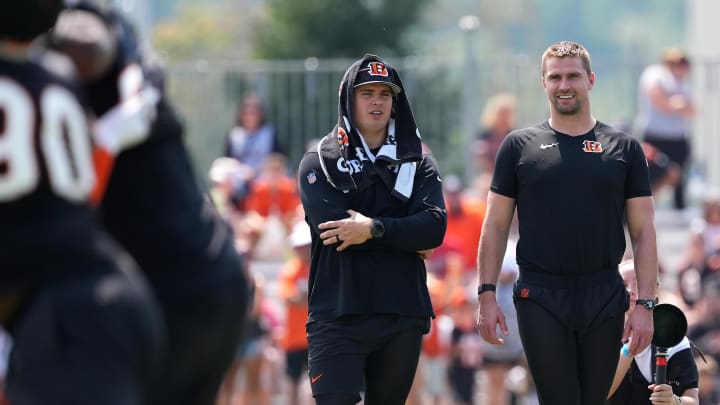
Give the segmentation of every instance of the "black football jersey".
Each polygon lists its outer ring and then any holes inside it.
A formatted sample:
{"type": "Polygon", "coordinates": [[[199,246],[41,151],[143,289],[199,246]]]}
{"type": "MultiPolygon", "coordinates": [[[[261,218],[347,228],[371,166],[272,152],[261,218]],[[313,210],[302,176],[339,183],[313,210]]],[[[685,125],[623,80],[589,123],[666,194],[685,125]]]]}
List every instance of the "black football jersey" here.
{"type": "Polygon", "coordinates": [[[87,199],[96,181],[92,157],[92,143],[88,128],[87,111],[82,102],[81,95],[74,84],[48,69],[43,58],[36,61],[10,61],[0,58],[0,264],[0,286],[27,282],[32,278],[46,275],[61,276],[64,271],[80,271],[73,268],[73,262],[87,256],[99,227],[87,199]]]}
{"type": "Polygon", "coordinates": [[[158,104],[157,118],[147,141],[118,155],[101,207],[103,222],[111,233],[135,258],[142,269],[151,279],[169,274],[210,270],[221,251],[225,251],[232,244],[233,236],[227,224],[219,218],[214,209],[204,195],[195,178],[191,159],[182,139],[182,126],[172,109],[164,100],[158,104]]]}
{"type": "MultiPolygon", "coordinates": [[[[121,151],[116,157],[106,190],[100,205],[102,223],[114,238],[128,250],[151,281],[185,273],[210,273],[230,262],[234,263],[234,240],[230,228],[215,212],[195,178],[191,159],[183,140],[183,123],[163,95],[157,106],[155,118],[147,137],[143,142],[121,151]]],[[[108,72],[83,87],[91,109],[99,118],[128,96],[138,91],[148,82],[161,90],[162,86],[151,79],[158,76],[151,66],[143,61],[133,30],[121,16],[114,13],[95,10],[110,27],[116,40],[117,56],[108,72]]],[[[169,286],[173,283],[161,282],[154,285],[169,286]]]]}

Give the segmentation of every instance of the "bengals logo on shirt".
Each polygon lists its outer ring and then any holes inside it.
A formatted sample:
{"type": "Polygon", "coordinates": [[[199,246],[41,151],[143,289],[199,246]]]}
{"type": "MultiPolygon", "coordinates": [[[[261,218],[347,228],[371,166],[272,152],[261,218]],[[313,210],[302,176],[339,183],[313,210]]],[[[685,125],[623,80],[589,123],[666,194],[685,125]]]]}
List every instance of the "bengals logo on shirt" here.
{"type": "Polygon", "coordinates": [[[339,145],[342,146],[348,146],[349,144],[349,139],[347,133],[344,128],[340,127],[338,127],[337,133],[337,137],[339,145]]]}
{"type": "Polygon", "coordinates": [[[583,151],[587,153],[601,153],[603,150],[601,143],[596,141],[585,140],[583,143],[583,151]]]}

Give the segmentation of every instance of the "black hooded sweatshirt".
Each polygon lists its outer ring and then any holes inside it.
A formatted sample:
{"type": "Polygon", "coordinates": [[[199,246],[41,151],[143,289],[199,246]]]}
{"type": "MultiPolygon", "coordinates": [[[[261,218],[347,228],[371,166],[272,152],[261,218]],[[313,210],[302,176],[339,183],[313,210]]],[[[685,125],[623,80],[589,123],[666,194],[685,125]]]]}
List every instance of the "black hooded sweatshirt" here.
{"type": "Polygon", "coordinates": [[[418,251],[437,247],[443,242],[447,220],[438,168],[431,156],[422,154],[420,137],[401,82],[395,70],[374,55],[367,55],[349,68],[341,81],[338,125],[318,143],[317,148],[306,152],[300,164],[298,174],[299,189],[307,221],[312,231],[312,254],[309,285],[309,323],[318,320],[331,320],[348,315],[393,315],[428,318],[434,315],[426,284],[426,267],[418,251]],[[357,75],[371,63],[383,63],[389,72],[386,78],[402,90],[394,97],[394,112],[385,144],[374,154],[362,140],[352,122],[353,87],[357,75]],[[349,208],[383,222],[386,231],[381,238],[373,238],[359,245],[353,245],[341,252],[336,251],[338,244],[324,246],[317,226],[323,222],[347,218],[349,208]]]}

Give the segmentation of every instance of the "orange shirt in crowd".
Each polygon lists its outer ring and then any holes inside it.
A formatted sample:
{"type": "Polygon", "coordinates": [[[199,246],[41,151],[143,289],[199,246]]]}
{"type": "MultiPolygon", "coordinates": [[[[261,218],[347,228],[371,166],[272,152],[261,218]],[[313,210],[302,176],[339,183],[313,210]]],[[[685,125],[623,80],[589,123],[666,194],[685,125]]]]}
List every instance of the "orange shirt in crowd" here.
{"type": "Polygon", "coordinates": [[[440,335],[438,321],[444,311],[447,292],[445,282],[431,275],[429,275],[427,285],[434,311],[436,316],[431,319],[431,323],[430,332],[424,336],[422,343],[422,353],[429,358],[434,358],[442,356],[446,354],[448,350],[447,342],[443,342],[440,335]]]}
{"type": "Polygon", "coordinates": [[[446,239],[451,239],[458,242],[463,257],[463,261],[466,269],[470,269],[474,271],[476,267],[477,252],[482,226],[484,219],[486,206],[484,201],[478,199],[462,198],[461,203],[462,213],[453,213],[448,209],[446,239]]]}
{"type": "Polygon", "coordinates": [[[264,217],[268,216],[272,213],[276,213],[282,216],[294,215],[300,203],[297,187],[296,180],[290,177],[283,177],[272,181],[262,178],[258,178],[253,184],[249,195],[245,203],[245,208],[249,210],[254,210],[264,217]]]}
{"type": "Polygon", "coordinates": [[[279,296],[285,301],[287,310],[285,331],[280,343],[282,348],[286,351],[302,350],[308,347],[305,326],[308,316],[307,291],[307,285],[310,271],[310,267],[309,263],[304,263],[298,257],[293,257],[284,265],[279,278],[279,296]]]}

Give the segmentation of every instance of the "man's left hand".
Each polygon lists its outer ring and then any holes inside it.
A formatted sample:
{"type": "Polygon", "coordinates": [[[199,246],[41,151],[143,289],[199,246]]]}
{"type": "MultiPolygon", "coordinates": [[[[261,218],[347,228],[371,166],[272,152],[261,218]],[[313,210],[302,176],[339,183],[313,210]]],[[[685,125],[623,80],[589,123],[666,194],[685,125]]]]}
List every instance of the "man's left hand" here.
{"type": "Polygon", "coordinates": [[[630,316],[626,322],[621,341],[625,342],[632,336],[628,349],[630,355],[635,356],[647,347],[652,341],[654,331],[653,326],[653,316],[652,311],[638,306],[632,312],[630,316]]]}

